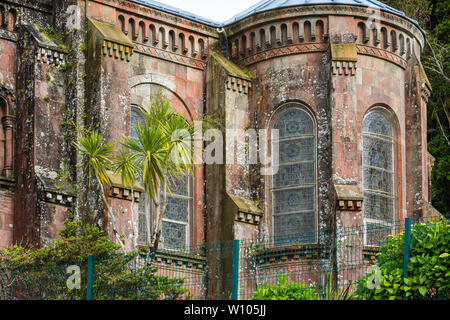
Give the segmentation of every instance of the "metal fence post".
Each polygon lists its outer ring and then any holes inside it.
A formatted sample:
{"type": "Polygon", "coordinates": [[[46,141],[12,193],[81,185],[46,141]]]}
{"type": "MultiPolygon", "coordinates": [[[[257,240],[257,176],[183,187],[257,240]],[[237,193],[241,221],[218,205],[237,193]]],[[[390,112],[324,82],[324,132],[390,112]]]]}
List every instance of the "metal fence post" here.
{"type": "MultiPolygon", "coordinates": [[[[411,218],[406,218],[405,221],[404,243],[404,251],[403,249],[404,257],[403,276],[405,280],[409,277],[408,266],[409,261],[410,257],[411,236],[411,218]]],[[[404,292],[403,299],[404,300],[408,300],[407,295],[406,297],[406,292],[404,292]]]]}
{"type": "Polygon", "coordinates": [[[238,300],[238,288],[239,280],[238,282],[239,276],[239,263],[240,241],[238,240],[233,240],[233,244],[232,265],[232,288],[231,299],[234,300],[238,300]]]}
{"type": "Polygon", "coordinates": [[[88,259],[87,280],[87,289],[86,300],[92,300],[92,295],[93,277],[93,256],[89,254],[88,259]]]}

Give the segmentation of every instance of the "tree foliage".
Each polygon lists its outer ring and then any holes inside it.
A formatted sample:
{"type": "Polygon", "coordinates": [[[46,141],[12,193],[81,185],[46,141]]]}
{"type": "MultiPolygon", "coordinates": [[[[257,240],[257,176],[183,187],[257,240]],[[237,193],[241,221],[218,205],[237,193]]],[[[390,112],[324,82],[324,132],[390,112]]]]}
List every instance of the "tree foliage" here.
{"type": "Polygon", "coordinates": [[[450,226],[446,220],[416,224],[411,233],[411,239],[410,260],[408,266],[408,278],[403,278],[403,261],[404,233],[400,234],[395,237],[390,236],[377,257],[377,265],[379,269],[379,275],[375,271],[371,271],[359,280],[357,290],[358,299],[365,300],[402,300],[405,292],[408,298],[413,300],[434,299],[448,299],[450,294],[450,226]],[[373,287],[368,283],[374,283],[373,287]]]}
{"type": "Polygon", "coordinates": [[[403,12],[408,16],[416,20],[427,33],[427,44],[422,55],[422,62],[432,87],[432,94],[428,102],[428,129],[429,151],[436,159],[432,175],[432,204],[445,216],[450,217],[450,197],[446,188],[450,183],[450,77],[450,1],[442,0],[383,0],[382,2],[403,12]]]}

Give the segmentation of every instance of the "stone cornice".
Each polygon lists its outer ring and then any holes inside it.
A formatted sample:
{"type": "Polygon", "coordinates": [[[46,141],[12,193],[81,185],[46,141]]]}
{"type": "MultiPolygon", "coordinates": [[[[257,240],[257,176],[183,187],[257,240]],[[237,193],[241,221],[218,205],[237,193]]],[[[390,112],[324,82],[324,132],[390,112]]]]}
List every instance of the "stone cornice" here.
{"type": "Polygon", "coordinates": [[[218,35],[214,27],[213,27],[200,23],[156,9],[140,4],[124,0],[110,0],[108,4],[100,0],[89,0],[91,1],[114,7],[119,12],[123,12],[129,15],[135,16],[139,20],[142,18],[149,18],[162,24],[166,24],[178,28],[183,28],[187,31],[194,32],[211,37],[218,38],[218,35]]]}
{"type": "Polygon", "coordinates": [[[102,52],[103,56],[106,56],[111,57],[116,59],[125,60],[128,62],[130,61],[130,58],[133,53],[133,46],[124,45],[113,41],[108,40],[104,40],[102,46],[102,52]]]}
{"type": "Polygon", "coordinates": [[[73,205],[76,197],[74,195],[70,195],[62,192],[58,192],[54,190],[43,190],[39,192],[39,196],[40,200],[49,203],[70,207],[73,205]]]}
{"type": "Polygon", "coordinates": [[[40,63],[48,64],[52,64],[56,66],[61,66],[65,65],[66,54],[64,51],[53,48],[51,48],[44,46],[39,46],[37,50],[36,57],[36,61],[40,63]]]}
{"type": "Polygon", "coordinates": [[[129,61],[131,56],[133,52],[134,45],[122,32],[116,25],[104,22],[89,18],[89,26],[91,34],[97,34],[101,38],[102,44],[102,55],[117,59],[129,61]]]}
{"type": "Polygon", "coordinates": [[[18,7],[23,7],[38,11],[44,12],[51,15],[53,7],[52,2],[53,1],[45,0],[5,0],[1,2],[5,2],[8,5],[12,5],[18,7]]]}
{"type": "Polygon", "coordinates": [[[361,191],[361,187],[358,185],[335,185],[335,191],[338,210],[345,211],[361,211],[362,209],[364,198],[361,191]]]}
{"type": "Polygon", "coordinates": [[[251,81],[241,79],[241,78],[236,77],[232,76],[228,76],[226,83],[226,89],[232,91],[242,93],[246,95],[248,94],[250,89],[252,85],[251,81]]]}
{"type": "Polygon", "coordinates": [[[204,70],[205,65],[203,60],[191,58],[191,57],[184,56],[173,53],[153,47],[140,44],[135,44],[134,52],[138,53],[151,56],[157,58],[165,60],[179,64],[184,65],[201,70],[204,70]]]}
{"type": "MultiPolygon", "coordinates": [[[[300,6],[269,11],[254,15],[232,24],[226,27],[229,37],[247,31],[256,27],[276,21],[284,20],[292,18],[304,18],[310,16],[321,16],[340,15],[353,16],[357,18],[367,19],[372,16],[374,10],[367,7],[346,5],[339,5],[322,5],[300,6]]],[[[404,31],[417,38],[422,47],[424,46],[424,36],[422,32],[418,27],[408,20],[392,13],[381,11],[379,17],[381,22],[395,27],[404,31]]]]}
{"type": "Polygon", "coordinates": [[[407,61],[401,57],[393,53],[383,49],[369,46],[361,45],[357,44],[356,47],[357,53],[363,55],[367,55],[377,57],[386,60],[395,64],[399,66],[404,69],[406,69],[407,65],[407,61]]]}
{"type": "Polygon", "coordinates": [[[238,61],[238,64],[242,66],[247,66],[266,60],[282,56],[297,54],[305,53],[318,52],[326,52],[328,49],[328,43],[306,43],[300,44],[290,45],[283,47],[271,49],[261,52],[238,61]]]}

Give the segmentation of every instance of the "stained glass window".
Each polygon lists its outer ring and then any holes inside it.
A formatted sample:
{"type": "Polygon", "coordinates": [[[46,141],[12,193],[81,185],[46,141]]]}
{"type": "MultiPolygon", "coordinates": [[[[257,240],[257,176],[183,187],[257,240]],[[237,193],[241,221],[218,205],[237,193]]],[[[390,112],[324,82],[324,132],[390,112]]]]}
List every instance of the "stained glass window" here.
{"type": "MultiPolygon", "coordinates": [[[[167,192],[167,204],[163,218],[162,233],[162,244],[165,249],[175,249],[184,248],[188,243],[189,219],[190,206],[192,199],[190,189],[190,179],[188,174],[177,178],[177,179],[173,177],[168,179],[168,186],[170,191],[167,192]]],[[[162,204],[164,198],[162,193],[160,193],[160,201],[162,204]]]]}
{"type": "MultiPolygon", "coordinates": [[[[294,233],[315,232],[317,226],[316,181],[316,134],[314,121],[309,113],[298,104],[290,103],[276,117],[272,128],[279,130],[279,139],[272,143],[278,143],[279,154],[272,154],[272,157],[278,157],[278,161],[272,160],[279,163],[279,171],[273,176],[272,185],[272,206],[274,229],[275,236],[279,236],[294,233]]],[[[311,239],[304,241],[312,242],[311,239]]]]}
{"type": "MultiPolygon", "coordinates": [[[[143,193],[139,202],[138,209],[138,243],[144,245],[147,243],[147,238],[148,233],[147,226],[147,218],[145,213],[146,211],[146,195],[147,194],[143,193]]],[[[131,138],[137,139],[136,129],[136,125],[143,120],[143,115],[140,109],[136,106],[132,106],[131,111],[131,138]]],[[[140,181],[139,177],[136,178],[140,181]]]]}
{"type": "Polygon", "coordinates": [[[381,229],[385,235],[391,234],[395,208],[394,171],[394,129],[389,115],[386,110],[380,108],[376,108],[365,116],[363,123],[363,152],[362,157],[363,171],[364,211],[365,237],[367,245],[377,246],[381,244],[383,237],[374,237],[381,229]]]}

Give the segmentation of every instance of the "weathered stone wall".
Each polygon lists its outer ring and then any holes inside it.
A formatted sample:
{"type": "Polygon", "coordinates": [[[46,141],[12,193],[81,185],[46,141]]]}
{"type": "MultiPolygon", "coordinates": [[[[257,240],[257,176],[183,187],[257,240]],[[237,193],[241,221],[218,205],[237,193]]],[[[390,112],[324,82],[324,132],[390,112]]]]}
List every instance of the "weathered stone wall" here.
{"type": "MultiPolygon", "coordinates": [[[[0,166],[3,170],[2,188],[10,191],[14,206],[5,205],[5,220],[13,216],[15,240],[43,245],[50,244],[71,210],[78,218],[100,213],[97,223],[112,231],[96,186],[90,186],[82,166],[75,166],[82,159],[73,147],[76,129],[91,126],[99,129],[107,141],[115,141],[131,133],[131,111],[134,106],[149,107],[151,96],[160,91],[169,98],[175,110],[193,122],[207,116],[215,120],[223,134],[223,162],[233,159],[232,163],[196,165],[193,176],[193,202],[190,219],[190,244],[249,238],[259,235],[272,235],[271,177],[262,175],[260,166],[246,164],[248,148],[236,145],[230,150],[226,143],[235,130],[240,130],[235,141],[247,141],[246,130],[270,129],[272,117],[288,102],[298,102],[310,111],[316,124],[317,144],[317,221],[320,231],[330,227],[344,227],[360,221],[362,213],[356,204],[340,206],[334,188],[341,185],[362,186],[362,122],[369,109],[381,105],[393,113],[396,124],[396,219],[422,214],[429,199],[429,178],[426,148],[426,103],[430,89],[419,61],[425,37],[412,22],[384,11],[374,18],[372,10],[344,5],[303,6],[269,11],[236,22],[219,31],[215,27],[129,1],[72,0],[60,1],[4,1],[0,3],[0,96],[4,107],[2,125],[9,130],[4,143],[0,143],[0,166]],[[67,9],[72,5],[78,6],[79,29],[70,29],[67,23],[71,16],[67,9]],[[350,56],[336,54],[336,46],[350,48],[350,56]],[[241,203],[250,203],[250,210],[241,203]]],[[[128,250],[134,247],[130,199],[112,197],[111,203],[118,220],[119,233],[125,237],[128,250]]]]}

